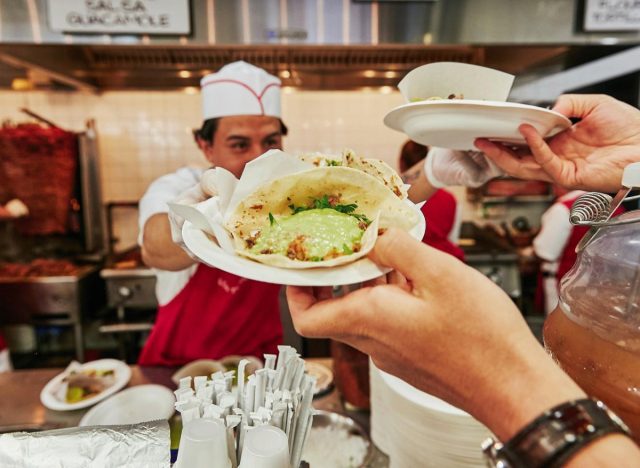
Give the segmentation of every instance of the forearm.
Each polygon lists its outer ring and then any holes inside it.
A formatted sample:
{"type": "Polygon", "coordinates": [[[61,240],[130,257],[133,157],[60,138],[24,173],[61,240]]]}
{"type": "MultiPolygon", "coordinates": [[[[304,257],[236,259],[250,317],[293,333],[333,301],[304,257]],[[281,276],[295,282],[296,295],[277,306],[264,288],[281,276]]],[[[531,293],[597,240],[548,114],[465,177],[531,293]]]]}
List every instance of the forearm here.
{"type": "MultiPolygon", "coordinates": [[[[508,441],[519,431],[541,414],[553,407],[568,401],[584,398],[585,394],[540,348],[540,353],[530,353],[530,365],[523,361],[523,366],[513,378],[501,384],[493,381],[495,404],[487,403],[478,418],[487,424],[501,441],[508,441]]],[[[610,467],[625,467],[640,466],[640,448],[628,437],[617,434],[603,437],[587,445],[575,454],[564,466],[571,468],[610,467]]]]}
{"type": "Polygon", "coordinates": [[[424,201],[430,198],[437,189],[430,184],[424,172],[424,162],[420,161],[415,165],[402,174],[402,178],[405,183],[411,185],[408,192],[409,199],[415,203],[424,201]]]}
{"type": "Polygon", "coordinates": [[[171,230],[167,214],[156,214],[150,218],[145,224],[143,234],[142,253],[142,257],[145,264],[153,268],[170,271],[178,271],[187,268],[196,262],[179,246],[174,243],[171,237],[171,230]]]}
{"type": "Polygon", "coordinates": [[[505,357],[504,362],[487,363],[494,371],[482,382],[478,383],[472,407],[477,408],[474,415],[491,429],[502,442],[508,440],[529,423],[546,410],[568,401],[586,397],[583,390],[553,362],[532,335],[530,343],[516,347],[505,357]]]}
{"type": "Polygon", "coordinates": [[[640,466],[640,450],[636,444],[628,437],[619,434],[615,434],[598,439],[585,447],[574,455],[565,465],[566,468],[603,468],[601,467],[630,468],[640,466]]]}

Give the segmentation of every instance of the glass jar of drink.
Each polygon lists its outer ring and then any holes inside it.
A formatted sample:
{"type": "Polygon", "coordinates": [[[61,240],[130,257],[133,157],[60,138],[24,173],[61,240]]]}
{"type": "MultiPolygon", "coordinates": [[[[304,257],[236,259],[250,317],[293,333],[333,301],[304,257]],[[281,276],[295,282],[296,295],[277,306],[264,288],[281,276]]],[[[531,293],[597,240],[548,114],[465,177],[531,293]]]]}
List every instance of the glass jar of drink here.
{"type": "Polygon", "coordinates": [[[616,218],[616,224],[602,227],[586,246],[579,251],[577,262],[561,281],[559,304],[557,308],[547,319],[544,326],[544,344],[557,362],[589,395],[600,399],[625,421],[633,433],[636,441],[640,443],[640,211],[631,211],[616,218]]]}

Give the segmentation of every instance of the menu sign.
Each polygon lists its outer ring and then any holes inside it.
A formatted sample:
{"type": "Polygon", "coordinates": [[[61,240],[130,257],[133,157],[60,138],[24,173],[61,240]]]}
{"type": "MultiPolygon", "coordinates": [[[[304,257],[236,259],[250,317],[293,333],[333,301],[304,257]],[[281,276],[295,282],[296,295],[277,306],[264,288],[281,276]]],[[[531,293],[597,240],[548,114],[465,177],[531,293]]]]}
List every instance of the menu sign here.
{"type": "Polygon", "coordinates": [[[611,31],[634,30],[640,30],[640,0],[586,0],[585,8],[584,27],[585,31],[611,31]]]}
{"type": "Polygon", "coordinates": [[[190,34],[190,17],[189,0],[47,0],[49,24],[52,30],[73,33],[156,34],[163,35],[190,34]]]}

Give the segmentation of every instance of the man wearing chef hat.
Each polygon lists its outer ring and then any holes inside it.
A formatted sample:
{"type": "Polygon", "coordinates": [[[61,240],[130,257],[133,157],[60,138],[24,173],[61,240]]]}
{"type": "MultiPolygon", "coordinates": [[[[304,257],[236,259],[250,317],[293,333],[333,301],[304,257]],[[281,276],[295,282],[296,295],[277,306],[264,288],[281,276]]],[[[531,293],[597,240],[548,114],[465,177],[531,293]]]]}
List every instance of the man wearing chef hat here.
{"type": "MultiPolygon", "coordinates": [[[[282,340],[282,331],[279,312],[279,286],[245,279],[196,262],[181,246],[180,222],[169,213],[167,202],[195,203],[214,194],[202,189],[200,182],[204,171],[191,168],[182,168],[153,182],[141,200],[139,218],[142,252],[145,263],[157,270],[157,295],[159,306],[156,322],[138,360],[141,365],[178,366],[197,359],[208,358],[216,359],[232,354],[261,356],[265,353],[275,353],[282,340]]],[[[280,80],[257,67],[240,61],[225,66],[216,73],[205,76],[201,81],[204,121],[202,127],[194,133],[196,142],[207,160],[213,167],[223,167],[239,178],[246,164],[270,149],[281,148],[286,129],[280,118],[280,80]]]]}

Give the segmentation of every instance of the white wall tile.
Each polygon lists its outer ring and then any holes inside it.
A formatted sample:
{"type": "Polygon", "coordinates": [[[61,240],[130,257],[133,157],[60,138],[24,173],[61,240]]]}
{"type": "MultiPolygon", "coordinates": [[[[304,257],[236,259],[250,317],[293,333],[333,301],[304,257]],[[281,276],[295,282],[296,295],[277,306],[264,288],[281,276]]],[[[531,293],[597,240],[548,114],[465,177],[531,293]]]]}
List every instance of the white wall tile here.
{"type": "MultiPolygon", "coordinates": [[[[64,127],[81,131],[87,118],[95,118],[99,137],[103,183],[103,200],[137,200],[144,192],[151,181],[164,174],[186,165],[206,166],[206,162],[194,143],[191,131],[201,125],[201,109],[200,96],[177,92],[108,92],[98,95],[68,92],[24,92],[2,91],[0,95],[1,120],[26,121],[26,116],[19,111],[19,107],[27,107],[64,127]]],[[[337,153],[348,147],[365,156],[383,159],[396,168],[399,150],[406,139],[404,135],[384,126],[383,117],[390,110],[403,103],[399,93],[382,94],[376,91],[297,91],[283,94],[283,118],[290,131],[284,143],[286,150],[293,152],[314,152],[319,151],[337,153]]],[[[458,199],[465,197],[463,191],[456,191],[458,199]]],[[[133,217],[129,216],[121,219],[130,222],[133,217]]],[[[467,207],[465,218],[472,216],[467,207]]],[[[133,222],[130,230],[137,229],[133,222]]]]}

